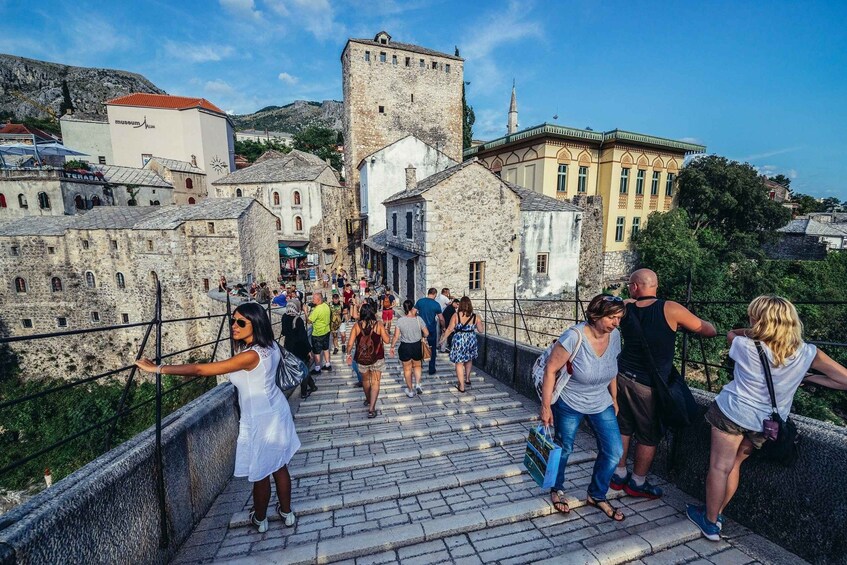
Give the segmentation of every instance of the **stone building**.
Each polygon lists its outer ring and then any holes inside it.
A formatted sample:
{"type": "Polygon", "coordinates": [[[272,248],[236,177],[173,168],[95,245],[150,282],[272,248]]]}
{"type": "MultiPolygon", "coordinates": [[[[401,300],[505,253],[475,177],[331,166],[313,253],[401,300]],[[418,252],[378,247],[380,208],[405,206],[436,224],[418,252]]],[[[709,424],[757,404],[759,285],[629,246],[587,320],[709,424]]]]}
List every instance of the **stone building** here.
{"type": "Polygon", "coordinates": [[[154,172],[173,187],[173,204],[195,204],[209,196],[206,181],[206,173],[196,165],[196,161],[189,162],[153,156],[143,168],[154,172]]]}
{"type": "MultiPolygon", "coordinates": [[[[478,157],[482,163],[505,180],[560,200],[569,200],[578,195],[602,196],[604,212],[603,243],[604,256],[603,279],[608,282],[627,277],[635,258],[631,246],[631,237],[645,226],[649,213],[667,211],[675,206],[675,181],[686,156],[705,152],[706,146],[618,130],[600,132],[545,123],[464,150],[464,158],[478,157]]],[[[517,117],[514,93],[509,115],[509,124],[516,124],[517,117]]]]}
{"type": "MultiPolygon", "coordinates": [[[[156,280],[162,285],[163,313],[166,320],[222,312],[222,304],[206,296],[223,273],[229,281],[275,280],[279,271],[272,213],[252,198],[220,200],[210,199],[192,206],[132,207],[99,207],[83,215],[19,219],[0,224],[0,320],[11,336],[145,322],[153,317],[156,280]]],[[[72,376],[131,363],[143,335],[143,328],[116,329],[93,340],[85,335],[65,337],[27,346],[25,341],[14,346],[23,359],[22,367],[27,375],[72,376]]],[[[171,351],[205,343],[217,332],[219,319],[167,325],[164,330],[171,351]]]]}
{"type": "Polygon", "coordinates": [[[321,255],[320,263],[327,269],[344,264],[344,253],[347,243],[344,221],[345,190],[341,187],[336,172],[324,161],[314,155],[295,150],[285,154],[269,150],[251,166],[234,172],[212,183],[217,197],[252,197],[263,203],[275,216],[274,238],[282,244],[321,255]]]}
{"type": "Polygon", "coordinates": [[[574,289],[578,281],[582,211],[570,203],[554,199],[504,181],[474,159],[454,166],[416,182],[415,171],[409,168],[407,189],[384,200],[388,227],[384,236],[388,282],[404,297],[422,297],[429,287],[448,287],[456,295],[467,295],[474,299],[512,297],[515,286],[519,297],[532,298],[561,295],[574,289]]]}

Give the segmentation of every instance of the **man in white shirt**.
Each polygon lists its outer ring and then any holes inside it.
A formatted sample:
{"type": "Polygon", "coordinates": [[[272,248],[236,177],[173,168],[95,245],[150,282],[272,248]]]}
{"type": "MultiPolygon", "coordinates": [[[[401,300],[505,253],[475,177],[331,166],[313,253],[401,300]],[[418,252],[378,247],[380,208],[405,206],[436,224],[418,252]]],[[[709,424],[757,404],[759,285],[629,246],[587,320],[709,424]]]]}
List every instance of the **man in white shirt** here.
{"type": "Polygon", "coordinates": [[[440,306],[441,306],[442,312],[451,301],[450,296],[450,292],[448,288],[442,288],[440,293],[436,299],[440,306]]]}

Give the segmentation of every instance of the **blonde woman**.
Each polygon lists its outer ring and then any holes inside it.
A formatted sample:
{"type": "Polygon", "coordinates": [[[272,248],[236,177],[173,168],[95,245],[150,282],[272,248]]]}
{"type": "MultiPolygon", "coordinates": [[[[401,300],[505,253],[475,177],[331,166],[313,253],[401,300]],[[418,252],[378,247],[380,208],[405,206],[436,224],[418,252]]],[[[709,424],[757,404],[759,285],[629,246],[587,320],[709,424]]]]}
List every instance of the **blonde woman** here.
{"type": "Polygon", "coordinates": [[[763,421],[771,417],[772,408],[763,367],[756,348],[756,341],[760,342],[770,365],[778,411],[783,420],[788,418],[795,392],[804,380],[829,388],[847,390],[847,370],[813,345],[802,341],[802,324],[792,303],[780,296],[759,296],[751,302],[747,311],[751,328],[731,330],[727,336],[730,347],[729,355],[735,362],[734,379],[723,388],[709,408],[704,418],[712,425],[710,466],[706,482],[706,506],[689,506],[687,512],[689,519],[699,527],[705,538],[719,542],[723,520],[722,513],[738,489],[741,463],[764,444],[763,421]],[[807,375],[810,366],[823,375],[807,375]]]}

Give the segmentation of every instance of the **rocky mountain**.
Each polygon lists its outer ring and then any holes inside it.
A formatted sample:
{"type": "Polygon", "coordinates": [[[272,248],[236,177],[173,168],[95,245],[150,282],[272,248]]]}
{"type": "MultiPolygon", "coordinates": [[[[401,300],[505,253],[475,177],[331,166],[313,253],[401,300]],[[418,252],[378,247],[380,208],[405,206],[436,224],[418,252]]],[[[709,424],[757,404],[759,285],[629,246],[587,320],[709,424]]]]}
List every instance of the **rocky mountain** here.
{"type": "Polygon", "coordinates": [[[284,106],[269,106],[251,114],[239,115],[232,116],[236,130],[252,129],[296,133],[312,125],[329,128],[338,131],[342,131],[343,103],[339,101],[328,100],[321,102],[316,102],[299,100],[284,106]]]}
{"type": "Polygon", "coordinates": [[[166,93],[141,75],[120,70],[78,67],[24,58],[0,53],[0,111],[14,115],[17,119],[34,118],[49,118],[49,114],[43,107],[48,107],[59,116],[63,99],[63,82],[67,84],[68,92],[76,113],[88,116],[106,117],[106,110],[102,103],[107,100],[134,92],[166,93]]]}

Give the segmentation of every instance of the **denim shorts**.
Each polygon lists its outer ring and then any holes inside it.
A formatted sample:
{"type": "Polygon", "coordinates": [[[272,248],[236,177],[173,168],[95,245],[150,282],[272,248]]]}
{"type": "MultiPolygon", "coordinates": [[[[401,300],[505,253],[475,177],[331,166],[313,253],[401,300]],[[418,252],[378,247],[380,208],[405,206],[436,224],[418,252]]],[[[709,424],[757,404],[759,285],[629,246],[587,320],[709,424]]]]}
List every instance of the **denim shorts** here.
{"type": "Polygon", "coordinates": [[[737,424],[725,416],[717,404],[714,400],[710,405],[704,417],[709,424],[720,431],[732,435],[743,435],[756,449],[760,449],[766,441],[763,433],[752,431],[737,424]]]}

